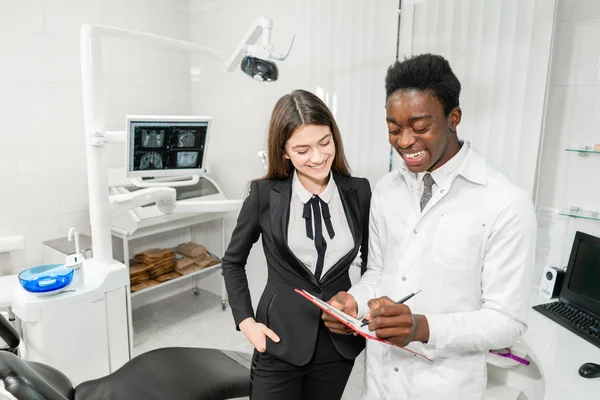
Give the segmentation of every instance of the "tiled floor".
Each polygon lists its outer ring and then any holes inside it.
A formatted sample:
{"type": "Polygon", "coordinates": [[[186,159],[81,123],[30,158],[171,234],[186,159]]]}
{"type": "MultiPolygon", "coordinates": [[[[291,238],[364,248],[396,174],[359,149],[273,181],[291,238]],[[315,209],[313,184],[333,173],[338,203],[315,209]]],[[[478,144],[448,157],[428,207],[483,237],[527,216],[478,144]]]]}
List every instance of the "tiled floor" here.
{"type": "MultiPolygon", "coordinates": [[[[176,346],[217,348],[252,353],[252,347],[241,333],[235,330],[230,309],[223,311],[219,297],[201,290],[197,296],[193,296],[191,290],[155,303],[141,307],[133,311],[134,341],[134,350],[136,355],[158,348],[176,346]]],[[[355,366],[344,394],[343,400],[356,400],[360,398],[363,368],[363,359],[362,354],[356,361],[355,366]]]]}

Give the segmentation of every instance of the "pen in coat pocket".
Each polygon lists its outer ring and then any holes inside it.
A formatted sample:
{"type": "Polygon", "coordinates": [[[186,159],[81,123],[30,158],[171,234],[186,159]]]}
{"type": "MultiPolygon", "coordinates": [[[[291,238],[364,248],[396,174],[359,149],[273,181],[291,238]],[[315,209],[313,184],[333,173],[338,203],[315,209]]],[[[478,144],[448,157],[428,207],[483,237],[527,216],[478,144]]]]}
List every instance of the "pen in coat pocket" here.
{"type": "MultiPolygon", "coordinates": [[[[421,292],[421,289],[418,290],[408,295],[396,302],[394,303],[397,304],[402,304],[420,292],[421,292]]],[[[362,322],[361,327],[363,327],[369,324],[370,320],[363,319],[361,322],[362,322]]]]}

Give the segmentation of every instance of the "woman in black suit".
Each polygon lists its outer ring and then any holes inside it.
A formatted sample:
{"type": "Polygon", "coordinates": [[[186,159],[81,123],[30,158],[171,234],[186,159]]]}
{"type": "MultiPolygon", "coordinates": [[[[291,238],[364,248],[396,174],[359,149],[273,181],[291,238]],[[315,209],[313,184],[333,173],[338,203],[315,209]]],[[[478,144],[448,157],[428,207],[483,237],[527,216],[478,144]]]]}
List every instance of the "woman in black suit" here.
{"type": "Polygon", "coordinates": [[[349,289],[351,285],[348,270],[360,250],[363,272],[367,261],[368,219],[371,191],[368,179],[351,177],[345,156],[338,127],[329,109],[316,95],[303,90],[297,90],[282,97],[275,105],[270,122],[268,142],[268,172],[264,177],[251,183],[250,190],[241,210],[228,248],[223,258],[222,269],[236,326],[256,348],[252,363],[252,399],[257,400],[297,399],[332,400],[341,398],[356,357],[364,347],[364,340],[360,336],[332,334],[322,323],[320,309],[295,292],[296,288],[305,290],[321,299],[328,300],[340,291],[349,289]],[[268,270],[268,279],[255,314],[252,307],[245,267],[250,250],[261,234],[268,270]]]}

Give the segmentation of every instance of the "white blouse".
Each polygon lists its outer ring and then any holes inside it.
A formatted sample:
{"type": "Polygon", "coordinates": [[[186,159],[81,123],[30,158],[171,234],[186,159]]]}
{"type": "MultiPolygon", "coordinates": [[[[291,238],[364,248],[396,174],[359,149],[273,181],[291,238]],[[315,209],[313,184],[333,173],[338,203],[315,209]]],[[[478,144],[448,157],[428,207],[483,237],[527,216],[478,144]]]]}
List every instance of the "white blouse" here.
{"type": "MultiPolygon", "coordinates": [[[[318,195],[328,205],[331,217],[331,222],[334,233],[334,239],[330,238],[323,218],[321,216],[322,233],[327,245],[321,278],[344,256],[352,250],[354,243],[338,190],[332,175],[331,174],[328,184],[324,191],[318,195]]],[[[309,238],[306,231],[306,224],[303,214],[304,205],[314,196],[303,186],[294,170],[288,229],[288,245],[293,254],[314,274],[317,262],[317,252],[314,240],[309,238]]],[[[315,219],[312,213],[313,232],[315,232],[314,223],[315,219]]]]}

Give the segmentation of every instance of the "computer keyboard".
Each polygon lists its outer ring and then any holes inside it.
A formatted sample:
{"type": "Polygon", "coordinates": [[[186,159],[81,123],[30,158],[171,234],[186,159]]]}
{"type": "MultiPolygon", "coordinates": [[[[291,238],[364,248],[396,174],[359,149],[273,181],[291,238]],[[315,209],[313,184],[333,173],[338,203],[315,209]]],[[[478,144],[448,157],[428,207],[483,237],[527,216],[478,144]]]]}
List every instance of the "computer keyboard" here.
{"type": "Polygon", "coordinates": [[[600,348],[600,320],[594,316],[571,305],[559,301],[538,305],[532,308],[551,319],[591,343],[600,348]]]}

